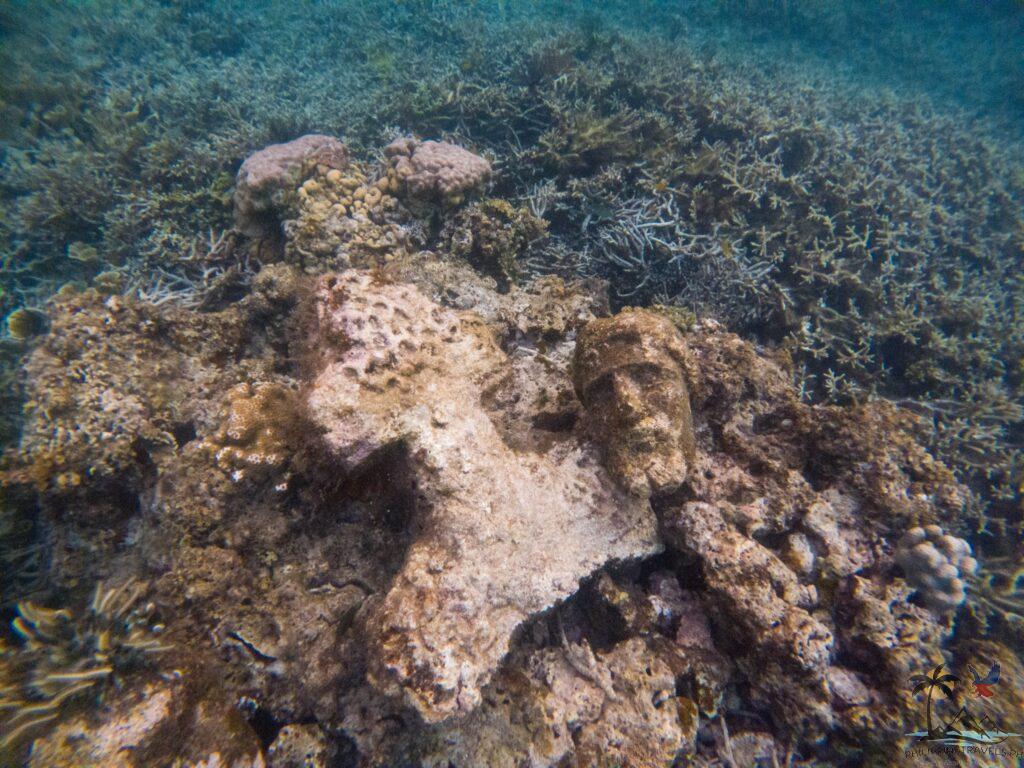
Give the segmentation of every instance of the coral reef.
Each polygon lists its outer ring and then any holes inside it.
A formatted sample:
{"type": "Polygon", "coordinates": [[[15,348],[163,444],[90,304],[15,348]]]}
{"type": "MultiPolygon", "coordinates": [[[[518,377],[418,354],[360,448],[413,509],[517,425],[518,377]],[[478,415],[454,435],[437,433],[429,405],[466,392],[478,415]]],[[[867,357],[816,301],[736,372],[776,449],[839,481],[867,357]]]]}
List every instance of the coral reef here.
{"type": "MultiPolygon", "coordinates": [[[[49,306],[53,331],[34,349],[24,371],[34,383],[33,392],[45,394],[45,403],[30,398],[24,407],[31,415],[22,430],[19,474],[46,487],[71,488],[81,485],[86,478],[125,477],[127,472],[144,473],[147,453],[176,446],[184,433],[194,430],[196,420],[213,420],[216,405],[206,398],[196,398],[197,390],[180,386],[185,370],[206,386],[206,392],[219,394],[223,379],[210,364],[210,359],[194,355],[196,338],[210,335],[222,348],[209,350],[212,357],[242,343],[250,314],[236,304],[222,317],[198,314],[177,325],[172,315],[151,304],[118,296],[104,297],[91,289],[83,293],[57,297],[49,306]],[[87,386],[75,386],[77,377],[87,381],[87,386]]],[[[259,366],[246,370],[244,364],[228,376],[259,379],[259,366]]]]}
{"type": "MultiPolygon", "coordinates": [[[[977,123],[918,100],[851,88],[806,88],[817,77],[806,71],[784,81],[748,65],[737,70],[648,40],[644,45],[604,28],[540,41],[527,55],[512,53],[494,67],[513,76],[494,82],[494,70],[466,76],[456,87],[438,77],[434,105],[417,105],[413,129],[458,132],[493,153],[514,178],[502,181],[548,223],[546,240],[534,245],[523,260],[528,275],[595,276],[610,280],[616,305],[667,304],[715,318],[763,341],[787,344],[806,398],[818,402],[860,402],[883,395],[930,419],[930,445],[992,504],[991,515],[1019,527],[1020,411],[1020,283],[1014,271],[1020,248],[1022,186],[1014,140],[980,130],[977,123]],[[574,151],[591,141],[594,152],[574,151]]],[[[409,108],[398,104],[392,114],[407,126],[409,108]]]]}
{"type": "Polygon", "coordinates": [[[179,682],[140,680],[97,708],[67,715],[33,750],[57,763],[103,764],[110,747],[156,748],[125,723],[160,722],[157,733],[198,728],[197,710],[238,723],[192,741],[193,753],[242,763],[340,759],[354,765],[602,765],[607,758],[636,766],[792,751],[834,762],[884,749],[917,711],[906,682],[924,663],[940,664],[961,648],[944,612],[908,601],[916,585],[897,576],[896,532],[941,521],[951,530],[967,515],[967,490],[914,439],[919,417],[881,401],[857,406],[814,406],[800,400],[786,355],[757,348],[711,322],[637,309],[609,317],[602,284],[546,277],[500,291],[454,254],[398,253],[377,268],[306,278],[284,263],[263,268],[246,297],[215,313],[80,292],[52,305],[53,326],[34,351],[32,364],[46,372],[66,339],[85,332],[96,355],[79,353],[73,379],[38,376],[26,382],[37,408],[4,477],[14,503],[38,505],[35,519],[55,545],[46,575],[73,590],[101,579],[146,578],[167,624],[160,641],[175,648],[166,658],[204,659],[208,673],[187,665],[179,682]],[[90,417],[114,438],[67,441],[62,469],[103,465],[103,471],[80,471],[78,484],[42,482],[53,471],[35,466],[57,424],[87,419],[96,385],[138,398],[137,417],[113,432],[103,413],[90,417]],[[118,459],[153,423],[171,435],[131,463],[118,459]],[[168,364],[159,391],[143,386],[155,358],[168,364]],[[197,691],[212,673],[224,702],[197,691]],[[253,727],[264,735],[265,755],[253,749],[253,727]],[[109,488],[130,502],[113,511],[109,488]]]}
{"type": "MultiPolygon", "coordinates": [[[[904,763],[901,740],[921,711],[909,680],[924,669],[996,663],[1018,680],[1024,623],[1020,541],[1024,468],[1021,108],[1020,8],[909,1],[835,9],[811,0],[632,4],[614,0],[584,12],[567,3],[425,2],[278,6],[227,2],[44,5],[0,9],[0,304],[2,609],[15,620],[0,638],[0,761],[39,766],[432,766],[436,768],[904,763]]],[[[1020,697],[1000,685],[986,710],[1012,724],[1020,697]]]]}
{"type": "Polygon", "coordinates": [[[242,383],[231,389],[225,397],[223,422],[216,432],[205,440],[204,444],[213,454],[217,465],[229,471],[236,481],[242,480],[247,474],[258,473],[262,470],[280,479],[282,475],[281,471],[290,458],[290,439],[301,417],[295,402],[294,394],[276,385],[242,383]]]}
{"type": "MultiPolygon", "coordinates": [[[[964,15],[958,2],[938,8],[906,0],[891,7],[825,12],[818,2],[785,3],[693,4],[685,19],[661,6],[611,3],[580,16],[570,8],[401,4],[374,12],[348,1],[330,9],[315,30],[305,29],[299,10],[266,15],[260,7],[170,8],[144,2],[123,13],[95,7],[82,17],[53,6],[36,16],[13,12],[4,33],[35,56],[13,57],[4,114],[10,117],[2,167],[3,313],[40,305],[68,279],[199,303],[235,290],[248,271],[247,245],[230,237],[232,181],[251,150],[314,127],[345,138],[353,158],[397,135],[430,135],[428,154],[457,143],[472,144],[504,172],[500,194],[521,199],[548,222],[548,239],[519,260],[534,273],[610,278],[616,303],[674,303],[722,319],[765,341],[788,340],[807,397],[839,402],[886,395],[932,419],[931,446],[993,503],[990,516],[1019,528],[1020,444],[1020,283],[1012,269],[1020,250],[1019,133],[999,129],[994,116],[1019,114],[1019,61],[991,67],[989,39],[1012,39],[1020,17],[1002,7],[964,15]],[[879,93],[876,81],[845,76],[822,82],[819,56],[855,56],[857,67],[895,78],[894,50],[913,73],[893,92],[879,93]],[[982,60],[965,54],[951,73],[938,53],[986,39],[982,60]],[[739,6],[758,20],[754,39],[723,10],[739,6]],[[981,116],[957,111],[965,102],[994,110],[981,116]],[[949,88],[953,103],[934,96],[949,88]]],[[[344,219],[345,239],[368,244],[366,259],[385,257],[397,232],[344,219]]],[[[419,142],[402,138],[395,163],[410,167],[419,142]]],[[[330,237],[332,269],[345,264],[330,237]]]]}
{"type": "Polygon", "coordinates": [[[370,177],[371,169],[355,163],[346,171],[322,168],[303,183],[297,190],[298,202],[294,217],[289,216],[284,227],[287,234],[286,259],[314,272],[349,266],[371,266],[378,265],[407,250],[412,239],[406,225],[411,217],[399,209],[396,193],[399,184],[393,170],[377,178],[370,177]]]}
{"type": "Polygon", "coordinates": [[[642,153],[641,137],[638,128],[639,121],[634,113],[622,111],[610,116],[603,116],[594,112],[591,107],[568,112],[560,117],[559,124],[539,137],[537,154],[540,162],[561,173],[586,173],[595,171],[606,164],[637,159],[642,153]]]}

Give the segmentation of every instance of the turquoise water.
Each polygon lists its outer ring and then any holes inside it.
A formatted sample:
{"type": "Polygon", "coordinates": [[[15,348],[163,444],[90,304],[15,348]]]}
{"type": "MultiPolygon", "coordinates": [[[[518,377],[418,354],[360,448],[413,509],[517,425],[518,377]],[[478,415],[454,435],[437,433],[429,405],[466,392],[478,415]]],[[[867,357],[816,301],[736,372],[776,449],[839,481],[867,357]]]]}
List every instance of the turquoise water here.
{"type": "MultiPolygon", "coordinates": [[[[690,324],[708,319],[787,360],[800,402],[848,409],[885,399],[919,418],[914,437],[961,482],[966,501],[959,519],[936,521],[969,545],[979,567],[944,647],[946,663],[991,664],[979,642],[997,642],[1020,658],[1024,464],[1024,5],[1018,1],[681,0],[677,2],[443,1],[135,2],[5,2],[0,9],[0,377],[0,439],[6,452],[0,548],[4,551],[3,624],[15,618],[17,602],[29,598],[54,607],[92,592],[94,583],[49,570],[63,541],[56,521],[101,515],[96,497],[57,487],[59,457],[18,476],[39,402],[29,359],[52,347],[60,313],[53,297],[94,295],[199,315],[224,312],[250,296],[262,268],[296,263],[282,228],[261,239],[237,228],[233,198],[239,166],[256,150],[314,132],[340,138],[354,159],[374,168],[385,145],[401,135],[449,141],[487,158],[494,173],[480,196],[515,209],[516,245],[482,270],[504,291],[543,276],[607,280],[608,308],[667,307],[690,324]]],[[[406,226],[419,248],[440,252],[453,247],[450,210],[406,226]]],[[[308,274],[321,275],[349,265],[339,254],[298,264],[308,274]]],[[[146,467],[143,493],[126,505],[140,516],[157,492],[146,467]]],[[[175,440],[197,427],[184,420],[163,427],[175,440]]],[[[277,372],[296,365],[291,350],[281,353],[277,372]]],[[[1020,730],[1022,722],[999,722],[1005,734],[1020,730]]],[[[891,562],[896,540],[879,543],[891,562]]],[[[22,647],[12,631],[5,647],[22,647]]]]}

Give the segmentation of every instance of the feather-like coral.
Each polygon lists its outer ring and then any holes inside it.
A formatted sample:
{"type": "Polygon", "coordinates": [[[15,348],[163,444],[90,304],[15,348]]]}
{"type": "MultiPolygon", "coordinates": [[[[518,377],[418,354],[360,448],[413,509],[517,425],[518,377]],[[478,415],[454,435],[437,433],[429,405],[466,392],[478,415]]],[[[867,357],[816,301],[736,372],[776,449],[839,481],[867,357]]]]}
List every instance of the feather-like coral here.
{"type": "Polygon", "coordinates": [[[4,647],[0,663],[0,710],[3,714],[0,753],[11,752],[41,728],[59,719],[65,707],[72,702],[101,694],[108,683],[150,662],[151,658],[170,649],[159,637],[161,625],[154,623],[155,606],[151,603],[138,604],[147,589],[146,585],[130,580],[110,589],[102,583],[97,584],[91,601],[85,610],[76,614],[67,609],[52,609],[26,602],[19,604],[11,627],[21,644],[15,648],[4,647]]]}

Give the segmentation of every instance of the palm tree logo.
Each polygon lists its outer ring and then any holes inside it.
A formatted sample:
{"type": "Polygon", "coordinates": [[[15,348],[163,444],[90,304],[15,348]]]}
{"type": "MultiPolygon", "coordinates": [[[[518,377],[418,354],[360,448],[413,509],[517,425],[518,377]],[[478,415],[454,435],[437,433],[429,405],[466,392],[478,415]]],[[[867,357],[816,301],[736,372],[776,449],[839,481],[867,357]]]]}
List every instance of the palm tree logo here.
{"type": "Polygon", "coordinates": [[[946,698],[953,699],[953,693],[952,684],[959,682],[959,678],[949,673],[943,673],[944,664],[939,664],[927,675],[920,674],[912,676],[910,681],[913,686],[912,693],[916,694],[927,689],[927,733],[926,740],[940,739],[944,736],[943,732],[935,735],[932,722],[932,700],[934,691],[937,687],[946,698]]]}

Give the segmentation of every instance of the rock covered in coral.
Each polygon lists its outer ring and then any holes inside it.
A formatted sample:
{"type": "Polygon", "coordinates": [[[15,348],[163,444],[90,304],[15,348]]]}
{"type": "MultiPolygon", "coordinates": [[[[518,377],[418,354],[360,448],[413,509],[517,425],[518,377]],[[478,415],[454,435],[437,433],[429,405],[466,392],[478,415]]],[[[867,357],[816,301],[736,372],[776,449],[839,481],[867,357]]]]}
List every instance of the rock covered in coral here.
{"type": "Polygon", "coordinates": [[[289,724],[283,727],[267,750],[267,768],[328,768],[333,760],[335,751],[328,742],[324,735],[316,725],[289,724]]]}
{"type": "Polygon", "coordinates": [[[60,724],[34,744],[27,764],[28,768],[57,768],[64,766],[79,768],[133,768],[140,765],[173,765],[194,768],[262,768],[266,765],[258,737],[239,712],[226,701],[208,680],[203,686],[182,678],[168,682],[157,682],[129,690],[107,702],[98,713],[80,716],[60,724]]]}
{"type": "Polygon", "coordinates": [[[546,229],[546,222],[532,215],[528,209],[515,207],[502,199],[490,199],[468,206],[458,213],[442,234],[442,239],[448,243],[448,249],[452,255],[465,260],[480,271],[494,277],[502,290],[508,290],[520,272],[517,259],[530,243],[543,235],[546,229]]]}
{"type": "MultiPolygon", "coordinates": [[[[224,373],[210,360],[194,354],[196,339],[205,337],[206,347],[238,345],[245,334],[245,312],[236,306],[219,316],[197,314],[184,318],[143,303],[88,292],[63,298],[50,306],[55,331],[36,349],[26,367],[35,382],[31,416],[22,432],[21,449],[27,478],[34,475],[49,488],[74,488],[86,482],[124,474],[139,465],[140,453],[177,445],[176,428],[213,418],[209,398],[196,397],[198,392],[219,393],[225,380],[224,373]],[[68,371],[77,371],[82,380],[76,383],[68,371]]],[[[253,359],[235,369],[234,376],[259,367],[253,359]]]]}
{"type": "Polygon", "coordinates": [[[393,446],[403,445],[417,493],[417,534],[389,592],[367,618],[370,678],[381,690],[403,694],[428,723],[476,708],[482,688],[507,650],[512,633],[525,619],[575,592],[579,580],[608,561],[654,554],[660,547],[646,498],[626,498],[613,487],[585,447],[571,440],[540,456],[515,452],[506,445],[484,407],[482,394],[505,376],[510,364],[479,317],[447,311],[426,299],[413,285],[378,283],[371,274],[353,271],[321,280],[316,306],[318,329],[314,344],[325,362],[309,393],[310,412],[340,460],[354,469],[393,446]]]}
{"type": "MultiPolygon", "coordinates": [[[[949,630],[932,611],[908,601],[914,587],[898,577],[889,540],[908,527],[959,518],[964,491],[914,440],[915,417],[883,403],[815,409],[798,398],[785,360],[704,322],[680,331],[661,313],[626,311],[611,319],[599,282],[544,278],[502,293],[457,257],[386,250],[383,267],[308,281],[283,264],[263,267],[250,295],[223,311],[203,313],[87,294],[66,298],[52,309],[54,325],[34,353],[30,395],[37,404],[4,481],[37,504],[63,585],[89,584],[110,572],[154,577],[154,600],[167,607],[168,635],[187,652],[215,649],[224,688],[280,722],[310,724],[271,750],[296,755],[317,734],[338,748],[351,737],[363,766],[599,766],[606,755],[626,765],[659,765],[710,747],[708,720],[755,711],[777,738],[824,759],[898,735],[911,706],[906,676],[940,660],[949,630]],[[135,409],[94,407],[107,390],[136,402],[135,409]],[[64,472],[75,472],[77,483],[53,482],[64,472]],[[236,473],[270,482],[234,482],[236,473]]],[[[295,208],[312,241],[288,224],[293,243],[313,242],[321,233],[311,203],[354,201],[354,190],[392,183],[352,165],[336,174],[317,168],[295,208]]],[[[753,752],[774,748],[762,730],[728,726],[753,752]]],[[[350,240],[331,234],[329,253],[355,254],[350,240]]],[[[301,262],[309,272],[324,268],[332,257],[301,262]]]]}
{"type": "Polygon", "coordinates": [[[694,440],[689,398],[683,365],[686,353],[680,334],[673,324],[663,316],[644,310],[626,310],[613,318],[596,320],[581,331],[576,349],[573,374],[577,393],[587,409],[592,428],[603,447],[610,472],[630,490],[639,494],[672,490],[684,480],[694,455],[694,440]]]}
{"type": "Polygon", "coordinates": [[[167,322],[167,316],[155,307],[115,296],[106,299],[92,291],[55,300],[50,309],[54,330],[34,351],[25,367],[34,382],[35,399],[30,402],[31,414],[22,432],[21,451],[25,475],[54,490],[70,489],[105,478],[124,477],[139,467],[141,454],[176,445],[175,426],[196,420],[209,403],[194,397],[196,389],[182,384],[186,370],[209,391],[217,391],[223,380],[211,375],[205,361],[191,354],[194,336],[208,334],[221,342],[242,328],[216,327],[212,318],[193,316],[185,323],[167,322]],[[78,383],[68,371],[78,371],[78,383]]]}
{"type": "Polygon", "coordinates": [[[938,614],[946,616],[951,615],[966,599],[965,579],[975,574],[978,565],[972,554],[970,544],[963,539],[946,534],[939,525],[911,528],[898,542],[895,557],[896,562],[902,567],[910,584],[921,594],[926,605],[938,614]]]}
{"type": "Polygon", "coordinates": [[[505,665],[483,691],[480,705],[467,716],[419,729],[399,729],[380,713],[388,711],[386,703],[365,693],[348,703],[345,727],[366,755],[364,766],[416,765],[437,768],[473,768],[480,766],[547,768],[568,764],[591,768],[609,764],[668,767],[677,753],[692,750],[697,726],[688,701],[677,700],[675,693],[676,674],[669,662],[645,640],[634,637],[607,649],[595,651],[587,640],[569,641],[517,654],[511,663],[505,665]]]}
{"type": "Polygon", "coordinates": [[[34,518],[60,520],[49,536],[46,554],[56,581],[105,578],[111,561],[141,505],[148,501],[152,482],[161,471],[175,473],[180,452],[198,448],[197,436],[210,437],[219,429],[221,402],[231,388],[248,381],[288,385],[274,361],[283,331],[275,320],[294,305],[297,287],[291,270],[271,265],[255,280],[251,295],[221,312],[200,313],[89,291],[58,297],[48,307],[54,328],[33,351],[25,366],[32,379],[30,406],[17,450],[8,453],[0,479],[6,494],[37,492],[47,499],[34,518]],[[98,526],[104,535],[89,534],[98,526]]]}
{"type": "Polygon", "coordinates": [[[730,649],[738,667],[749,677],[751,703],[771,710],[776,727],[806,734],[834,732],[865,738],[864,719],[872,723],[874,739],[896,734],[907,711],[903,695],[906,668],[935,653],[945,636],[928,612],[913,605],[896,615],[893,607],[910,592],[884,596],[890,565],[885,541],[908,522],[938,518],[955,519],[963,510],[964,490],[906,433],[904,416],[882,403],[863,407],[859,417],[846,410],[808,406],[797,399],[786,370],[736,337],[703,323],[686,337],[688,353],[697,459],[676,500],[661,511],[662,531],[671,547],[691,556],[702,577],[701,601],[714,621],[716,647],[730,649]],[[899,649],[901,663],[877,676],[881,659],[899,649]],[[879,714],[869,715],[866,702],[879,714]]]}
{"type": "Polygon", "coordinates": [[[490,176],[491,168],[487,160],[461,147],[447,142],[430,140],[422,142],[406,136],[395,140],[383,150],[407,194],[415,198],[455,205],[462,201],[467,193],[482,186],[490,176]]]}
{"type": "Polygon", "coordinates": [[[697,557],[707,584],[706,603],[711,606],[716,619],[731,630],[746,645],[747,652],[738,662],[750,676],[756,699],[777,706],[782,702],[784,711],[799,710],[801,721],[813,716],[822,728],[831,724],[831,703],[827,680],[833,637],[827,626],[811,614],[818,598],[815,586],[802,584],[797,576],[770,550],[727,524],[718,511],[708,503],[692,502],[677,510],[667,523],[670,539],[678,548],[697,557]]]}
{"type": "Polygon", "coordinates": [[[339,139],[319,134],[308,134],[286,143],[270,145],[249,156],[242,164],[237,174],[234,201],[236,224],[241,231],[251,235],[261,235],[274,230],[278,224],[284,196],[294,192],[300,181],[303,170],[321,165],[331,169],[344,170],[348,165],[348,150],[339,139]]]}

